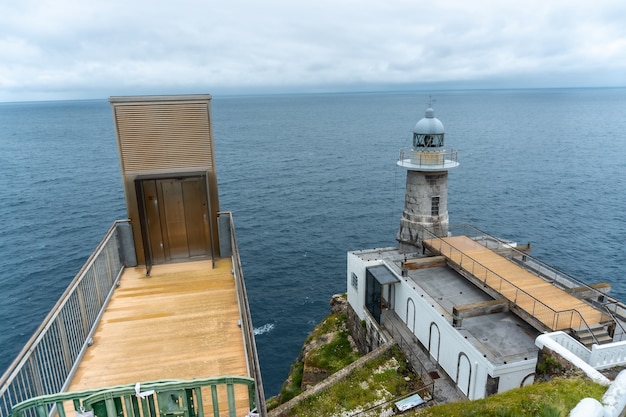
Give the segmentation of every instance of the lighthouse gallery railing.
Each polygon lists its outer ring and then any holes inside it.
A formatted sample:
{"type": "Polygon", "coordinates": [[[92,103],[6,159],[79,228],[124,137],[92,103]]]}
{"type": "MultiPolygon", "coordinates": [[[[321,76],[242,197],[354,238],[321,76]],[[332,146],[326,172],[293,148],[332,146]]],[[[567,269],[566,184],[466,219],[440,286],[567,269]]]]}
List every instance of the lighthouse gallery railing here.
{"type": "Polygon", "coordinates": [[[129,233],[128,221],[117,221],[111,227],[103,239],[70,284],[59,300],[0,380],[0,417],[7,417],[13,405],[33,397],[57,393],[66,389],[65,385],[75,371],[75,367],[91,342],[92,334],[124,268],[120,253],[124,233],[129,233]]]}
{"type": "Polygon", "coordinates": [[[458,162],[458,151],[455,149],[430,150],[400,149],[399,166],[421,167],[430,169],[435,168],[440,168],[444,169],[449,168],[451,163],[454,165],[458,162]]]}

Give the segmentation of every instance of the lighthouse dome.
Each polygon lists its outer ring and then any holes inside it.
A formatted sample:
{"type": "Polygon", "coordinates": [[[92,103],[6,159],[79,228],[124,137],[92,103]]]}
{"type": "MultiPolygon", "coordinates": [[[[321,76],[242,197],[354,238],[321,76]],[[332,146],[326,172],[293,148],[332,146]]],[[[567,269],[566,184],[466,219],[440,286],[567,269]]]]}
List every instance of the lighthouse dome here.
{"type": "Polygon", "coordinates": [[[425,117],[417,122],[413,130],[413,149],[416,150],[420,149],[425,150],[438,150],[432,148],[442,148],[444,145],[444,127],[441,121],[434,117],[434,110],[429,107],[425,113],[425,117]]]}
{"type": "Polygon", "coordinates": [[[425,113],[425,117],[418,121],[415,126],[413,130],[414,133],[422,135],[435,134],[444,134],[444,127],[442,122],[434,116],[434,111],[432,108],[428,108],[425,113]]]}

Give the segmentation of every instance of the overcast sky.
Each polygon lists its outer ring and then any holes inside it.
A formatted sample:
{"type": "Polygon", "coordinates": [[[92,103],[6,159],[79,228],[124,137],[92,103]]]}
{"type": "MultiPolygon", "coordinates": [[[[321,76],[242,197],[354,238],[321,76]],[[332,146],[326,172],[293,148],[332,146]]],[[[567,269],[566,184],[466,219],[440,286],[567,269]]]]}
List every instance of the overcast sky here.
{"type": "Polygon", "coordinates": [[[111,95],[181,93],[238,94],[276,92],[355,91],[407,89],[602,86],[626,86],[626,0],[322,0],[220,0],[4,0],[0,6],[0,101],[87,98],[105,98],[111,95]]]}

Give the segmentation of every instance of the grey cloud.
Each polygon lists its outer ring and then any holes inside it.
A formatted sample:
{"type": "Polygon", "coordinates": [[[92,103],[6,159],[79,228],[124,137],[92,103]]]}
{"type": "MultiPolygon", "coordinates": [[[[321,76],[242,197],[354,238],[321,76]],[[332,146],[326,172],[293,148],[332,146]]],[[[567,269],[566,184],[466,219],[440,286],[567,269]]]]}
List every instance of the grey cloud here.
{"type": "Polygon", "coordinates": [[[114,88],[116,94],[138,90],[160,93],[160,89],[193,91],[247,89],[275,91],[276,86],[305,91],[317,85],[340,89],[358,83],[369,89],[398,83],[411,86],[426,82],[451,83],[470,81],[508,80],[509,86],[547,86],[548,82],[585,86],[626,83],[626,7],[622,1],[601,0],[590,2],[528,0],[515,4],[493,0],[466,2],[443,0],[437,2],[324,0],[295,2],[284,0],[257,2],[234,0],[229,2],[182,0],[175,2],[155,2],[144,0],[110,0],[106,2],[86,2],[78,0],[23,0],[0,6],[0,101],[45,98],[93,97],[114,88]]]}

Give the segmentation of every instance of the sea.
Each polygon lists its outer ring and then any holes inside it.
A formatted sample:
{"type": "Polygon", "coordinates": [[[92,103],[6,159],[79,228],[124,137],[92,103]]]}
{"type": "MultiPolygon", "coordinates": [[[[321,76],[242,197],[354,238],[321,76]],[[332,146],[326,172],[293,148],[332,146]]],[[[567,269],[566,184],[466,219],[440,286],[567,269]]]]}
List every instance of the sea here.
{"type": "MultiPolygon", "coordinates": [[[[267,397],[277,394],[309,331],[328,314],[331,295],[346,291],[346,251],[394,246],[404,201],[406,171],[395,166],[401,150],[410,148],[413,127],[430,104],[445,127],[445,147],[458,149],[460,166],[449,172],[448,210],[451,223],[469,223],[493,235],[523,243],[531,242],[535,256],[588,283],[610,282],[613,295],[626,301],[626,88],[588,89],[534,89],[242,96],[213,96],[212,109],[216,161],[221,210],[233,211],[267,397]]],[[[106,99],[96,100],[0,103],[0,374],[8,367],[114,221],[126,217],[119,161],[111,109],[106,99]]]]}

